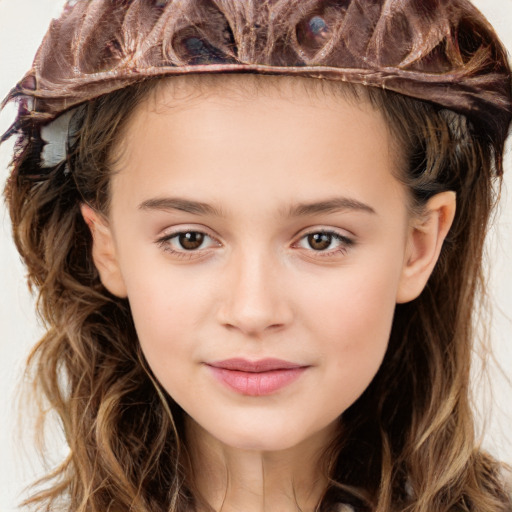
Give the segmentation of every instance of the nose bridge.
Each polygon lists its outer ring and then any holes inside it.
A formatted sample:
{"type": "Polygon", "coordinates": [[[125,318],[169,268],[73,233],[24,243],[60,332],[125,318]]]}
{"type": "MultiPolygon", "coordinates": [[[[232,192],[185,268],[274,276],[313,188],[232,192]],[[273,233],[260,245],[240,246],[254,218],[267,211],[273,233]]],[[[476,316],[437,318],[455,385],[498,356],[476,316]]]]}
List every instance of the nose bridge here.
{"type": "Polygon", "coordinates": [[[274,254],[269,248],[255,247],[255,243],[250,246],[233,252],[228,267],[229,278],[226,283],[227,287],[223,303],[220,310],[221,323],[228,327],[235,328],[247,334],[257,335],[270,328],[282,327],[290,321],[291,311],[286,296],[286,291],[283,286],[282,271],[278,255],[274,254]]]}

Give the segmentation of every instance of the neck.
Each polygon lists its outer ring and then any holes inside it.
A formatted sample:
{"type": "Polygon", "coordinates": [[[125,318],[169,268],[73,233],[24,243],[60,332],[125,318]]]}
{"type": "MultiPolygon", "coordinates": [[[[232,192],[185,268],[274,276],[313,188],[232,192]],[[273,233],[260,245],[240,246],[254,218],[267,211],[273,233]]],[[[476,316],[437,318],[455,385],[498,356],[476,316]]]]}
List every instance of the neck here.
{"type": "Polygon", "coordinates": [[[323,455],[335,432],[335,426],[331,425],[295,447],[278,451],[247,450],[229,446],[217,440],[191,419],[187,418],[186,430],[195,488],[203,501],[216,511],[229,512],[266,512],[278,510],[281,512],[314,511],[326,489],[328,478],[322,469],[323,455]]]}

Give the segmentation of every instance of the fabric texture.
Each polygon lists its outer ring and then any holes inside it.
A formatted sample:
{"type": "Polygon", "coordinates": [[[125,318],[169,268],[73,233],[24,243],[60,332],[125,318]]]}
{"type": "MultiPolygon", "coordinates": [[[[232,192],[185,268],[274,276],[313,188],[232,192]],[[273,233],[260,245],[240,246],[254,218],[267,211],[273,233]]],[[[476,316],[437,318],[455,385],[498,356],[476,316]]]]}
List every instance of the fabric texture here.
{"type": "Polygon", "coordinates": [[[16,133],[42,146],[41,127],[77,105],[149,77],[193,73],[254,73],[305,76],[375,86],[434,103],[465,115],[483,130],[494,141],[505,141],[512,115],[510,69],[505,51],[489,23],[468,0],[243,0],[70,0],[59,19],[54,20],[37,54],[32,68],[3,101],[19,101],[19,112],[16,121],[4,138],[16,133]]]}

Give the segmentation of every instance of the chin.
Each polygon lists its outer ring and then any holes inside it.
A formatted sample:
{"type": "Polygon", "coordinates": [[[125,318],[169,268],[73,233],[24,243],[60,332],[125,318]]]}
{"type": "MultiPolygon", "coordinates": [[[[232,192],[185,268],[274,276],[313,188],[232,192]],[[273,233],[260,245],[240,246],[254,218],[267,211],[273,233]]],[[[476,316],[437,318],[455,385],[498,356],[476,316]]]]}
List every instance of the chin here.
{"type": "Polygon", "coordinates": [[[300,438],[295,439],[288,435],[276,433],[265,433],[260,431],[258,432],[250,433],[246,432],[226,438],[224,442],[233,448],[246,451],[255,451],[272,452],[285,450],[291,448],[300,443],[304,439],[300,438]]]}
{"type": "Polygon", "coordinates": [[[223,444],[237,450],[250,451],[271,452],[284,451],[316,438],[323,438],[321,443],[324,447],[333,433],[323,425],[319,425],[318,428],[306,429],[294,429],[292,421],[288,421],[284,424],[278,424],[268,421],[263,424],[260,422],[254,422],[251,426],[245,425],[240,426],[232,425],[225,425],[223,429],[218,429],[210,430],[210,435],[214,437],[223,444]]]}

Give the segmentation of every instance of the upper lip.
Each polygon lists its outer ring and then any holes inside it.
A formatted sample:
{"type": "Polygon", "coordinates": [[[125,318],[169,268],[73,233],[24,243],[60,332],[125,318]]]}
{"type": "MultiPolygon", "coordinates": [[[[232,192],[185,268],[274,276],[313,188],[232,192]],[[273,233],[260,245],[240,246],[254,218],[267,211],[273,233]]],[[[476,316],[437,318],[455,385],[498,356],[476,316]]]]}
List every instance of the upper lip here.
{"type": "Polygon", "coordinates": [[[274,358],[269,358],[253,361],[240,358],[234,358],[208,363],[208,365],[217,368],[238,371],[259,373],[276,370],[280,370],[301,368],[306,366],[292,362],[274,358]]]}

